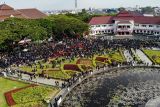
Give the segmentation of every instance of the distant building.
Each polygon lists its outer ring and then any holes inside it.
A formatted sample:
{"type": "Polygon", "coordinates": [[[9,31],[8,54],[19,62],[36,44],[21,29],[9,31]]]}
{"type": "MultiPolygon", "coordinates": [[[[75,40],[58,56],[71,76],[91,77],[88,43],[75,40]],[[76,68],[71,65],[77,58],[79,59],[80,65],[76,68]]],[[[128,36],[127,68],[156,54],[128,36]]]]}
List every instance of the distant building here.
{"type": "Polygon", "coordinates": [[[47,15],[40,11],[34,8],[26,9],[20,9],[16,10],[13,8],[5,4],[1,4],[3,5],[0,5],[0,21],[3,21],[8,18],[13,17],[20,18],[33,19],[37,19],[46,17],[47,15]]]}
{"type": "Polygon", "coordinates": [[[155,14],[156,16],[160,16],[160,7],[156,7],[154,8],[155,14]]]}
{"type": "Polygon", "coordinates": [[[90,20],[89,25],[90,23],[90,35],[95,36],[101,35],[110,34],[118,36],[124,35],[127,36],[132,36],[134,34],[138,34],[155,35],[160,35],[160,17],[152,17],[144,16],[141,14],[136,12],[122,11],[115,16],[108,16],[94,17],[90,20]]]}

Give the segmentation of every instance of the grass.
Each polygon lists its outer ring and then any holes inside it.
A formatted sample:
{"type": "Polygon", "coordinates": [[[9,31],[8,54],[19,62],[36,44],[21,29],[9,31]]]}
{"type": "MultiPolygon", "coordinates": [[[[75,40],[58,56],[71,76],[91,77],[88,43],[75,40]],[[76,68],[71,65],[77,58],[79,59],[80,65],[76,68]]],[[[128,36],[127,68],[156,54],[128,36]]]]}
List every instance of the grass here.
{"type": "Polygon", "coordinates": [[[45,74],[49,75],[49,77],[57,79],[68,79],[72,77],[69,75],[66,74],[68,73],[63,72],[60,70],[49,70],[45,71],[45,74]]]}
{"type": "Polygon", "coordinates": [[[110,57],[114,60],[122,62],[125,60],[121,55],[119,52],[114,52],[116,53],[110,54],[110,57]]]}
{"type": "MultiPolygon", "coordinates": [[[[12,94],[12,96],[14,100],[16,103],[17,104],[21,104],[25,105],[25,104],[29,105],[26,103],[33,103],[42,102],[46,101],[50,99],[54,96],[59,92],[59,89],[58,88],[54,88],[43,86],[34,86],[36,87],[31,87],[24,89],[12,94]]],[[[31,106],[34,107],[34,106],[35,105],[31,106]]]]}
{"type": "Polygon", "coordinates": [[[126,60],[122,54],[117,50],[113,52],[106,55],[107,57],[112,59],[113,60],[117,61],[118,62],[124,62],[126,60]]]}
{"type": "Polygon", "coordinates": [[[17,88],[21,88],[26,86],[29,85],[21,82],[20,82],[7,79],[0,77],[0,107],[8,107],[7,102],[6,104],[6,100],[4,94],[6,92],[17,88]]]}
{"type": "Polygon", "coordinates": [[[154,50],[144,49],[143,52],[156,64],[160,64],[160,51],[158,50],[154,50]]]}
{"type": "MultiPolygon", "coordinates": [[[[34,64],[32,68],[28,66],[20,66],[19,69],[23,71],[32,72],[33,69],[34,71],[34,67],[36,67],[37,71],[36,70],[36,74],[40,74],[42,71],[40,68],[40,65],[38,63],[35,65],[34,64]]],[[[52,64],[51,64],[48,62],[45,63],[43,62],[40,63],[44,66],[44,69],[42,70],[47,70],[45,69],[52,68],[52,64]],[[48,66],[48,68],[47,67],[45,66],[48,66]]]]}

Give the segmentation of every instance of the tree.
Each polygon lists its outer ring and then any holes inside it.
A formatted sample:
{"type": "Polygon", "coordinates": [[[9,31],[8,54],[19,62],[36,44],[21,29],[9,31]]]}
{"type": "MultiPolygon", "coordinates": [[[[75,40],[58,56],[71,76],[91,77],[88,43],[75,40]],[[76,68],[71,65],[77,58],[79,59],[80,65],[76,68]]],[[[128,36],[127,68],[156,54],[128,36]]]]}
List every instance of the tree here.
{"type": "Polygon", "coordinates": [[[124,7],[120,7],[119,9],[118,7],[118,11],[125,11],[125,8],[124,7]]]}
{"type": "Polygon", "coordinates": [[[142,13],[145,14],[153,14],[154,12],[154,8],[153,8],[149,6],[142,8],[142,13]]]}
{"type": "Polygon", "coordinates": [[[53,15],[55,16],[51,16],[47,18],[52,21],[53,25],[53,34],[57,36],[56,37],[57,39],[61,39],[64,34],[65,34],[69,37],[75,37],[76,34],[80,34],[81,35],[85,32],[83,31],[88,31],[89,26],[87,26],[89,25],[80,20],[70,16],[62,15],[53,15]]]}
{"type": "Polygon", "coordinates": [[[8,48],[8,46],[13,42],[9,42],[11,37],[12,36],[10,31],[8,30],[0,30],[0,51],[3,51],[8,48]]]}

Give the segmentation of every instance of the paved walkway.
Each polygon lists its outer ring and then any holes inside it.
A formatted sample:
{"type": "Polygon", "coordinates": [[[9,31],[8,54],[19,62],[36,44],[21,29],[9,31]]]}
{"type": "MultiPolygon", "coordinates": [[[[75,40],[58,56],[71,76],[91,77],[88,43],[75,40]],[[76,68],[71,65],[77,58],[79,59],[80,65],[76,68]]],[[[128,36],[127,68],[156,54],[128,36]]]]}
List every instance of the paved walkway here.
{"type": "Polygon", "coordinates": [[[125,50],[124,53],[125,59],[126,57],[127,62],[133,62],[134,61],[133,58],[129,52],[129,50],[125,50]]]}
{"type": "MultiPolygon", "coordinates": [[[[59,82],[59,86],[57,87],[61,87],[61,85],[64,81],[54,79],[50,79],[39,77],[34,78],[31,80],[29,75],[25,74],[22,74],[22,76],[21,80],[23,80],[36,83],[45,84],[46,85],[57,86],[55,83],[55,81],[58,81],[59,82]]],[[[18,75],[16,74],[14,75],[10,75],[11,77],[18,78],[18,75]]]]}
{"type": "Polygon", "coordinates": [[[159,98],[149,100],[145,106],[146,107],[160,107],[160,97],[157,97],[159,98]]]}
{"type": "Polygon", "coordinates": [[[136,53],[140,59],[141,59],[143,63],[147,65],[148,63],[148,65],[152,65],[152,61],[139,49],[138,50],[137,48],[136,53]]]}

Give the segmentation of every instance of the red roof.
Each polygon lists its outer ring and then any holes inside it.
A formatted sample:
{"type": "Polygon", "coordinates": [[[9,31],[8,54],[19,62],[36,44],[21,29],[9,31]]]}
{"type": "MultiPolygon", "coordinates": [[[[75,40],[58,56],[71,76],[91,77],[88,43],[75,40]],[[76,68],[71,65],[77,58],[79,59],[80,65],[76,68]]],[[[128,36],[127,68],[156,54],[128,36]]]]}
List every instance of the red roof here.
{"type": "Polygon", "coordinates": [[[46,16],[47,16],[47,15],[36,9],[25,9],[13,10],[15,9],[5,4],[1,4],[3,5],[0,5],[0,20],[5,20],[7,18],[11,17],[11,16],[19,18],[23,18],[34,19],[42,18],[46,16]]]}
{"type": "Polygon", "coordinates": [[[112,22],[113,16],[101,16],[99,17],[94,17],[90,20],[89,24],[91,25],[102,24],[110,24],[114,22],[112,22]]]}
{"type": "Polygon", "coordinates": [[[144,16],[140,17],[134,17],[134,19],[135,23],[144,24],[160,24],[160,17],[153,17],[144,16]]]}
{"type": "Polygon", "coordinates": [[[5,4],[1,4],[3,5],[0,5],[0,10],[13,10],[15,9],[5,4]]]}
{"type": "Polygon", "coordinates": [[[35,8],[31,8],[33,9],[19,9],[18,11],[22,13],[24,15],[31,19],[35,19],[47,17],[45,16],[48,16],[35,8]]]}
{"type": "Polygon", "coordinates": [[[120,24],[125,24],[123,23],[128,24],[132,24],[128,21],[121,21],[117,23],[120,24]]]}
{"type": "Polygon", "coordinates": [[[126,21],[130,20],[133,20],[133,17],[129,16],[121,17],[123,16],[117,16],[112,19],[114,20],[128,20],[126,21]]]}
{"type": "Polygon", "coordinates": [[[114,16],[107,16],[93,17],[89,23],[90,25],[103,24],[110,24],[114,22],[114,20],[126,21],[133,20],[134,20],[135,23],[144,24],[160,24],[160,17],[152,17],[144,16],[136,12],[133,12],[124,11],[120,12],[117,16],[112,17],[114,16]]]}

